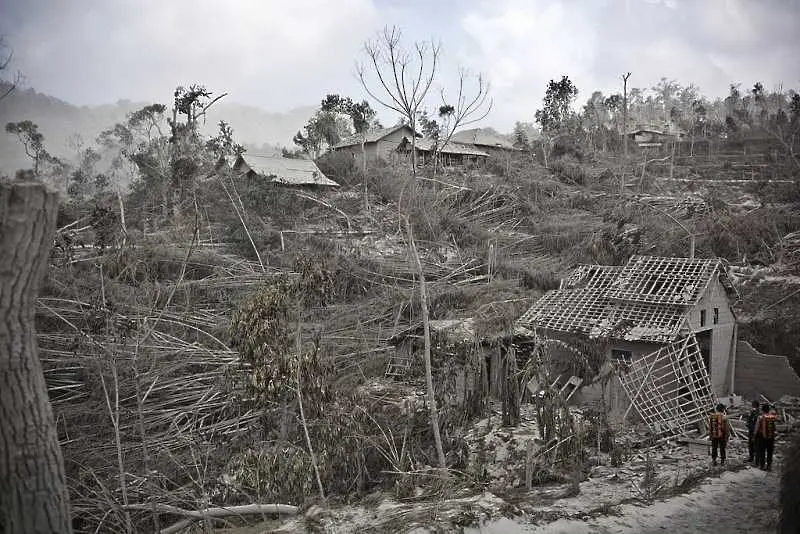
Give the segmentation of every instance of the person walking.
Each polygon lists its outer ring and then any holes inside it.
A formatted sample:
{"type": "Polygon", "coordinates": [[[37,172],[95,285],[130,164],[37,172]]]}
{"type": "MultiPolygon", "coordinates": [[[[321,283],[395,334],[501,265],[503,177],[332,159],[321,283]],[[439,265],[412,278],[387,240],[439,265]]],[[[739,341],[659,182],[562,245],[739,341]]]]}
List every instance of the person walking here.
{"type": "Polygon", "coordinates": [[[729,426],[727,418],[725,415],[725,406],[721,403],[716,406],[716,411],[711,414],[709,421],[709,436],[711,440],[711,446],[712,464],[717,465],[718,452],[722,465],[724,465],[726,460],[726,447],[729,434],[729,426]]]}
{"type": "Polygon", "coordinates": [[[751,464],[756,465],[756,427],[760,413],[760,406],[758,400],[753,400],[751,404],[751,410],[748,415],[747,421],[748,437],[748,450],[749,456],[747,461],[751,464]]]}
{"type": "Polygon", "coordinates": [[[757,456],[757,464],[760,469],[770,471],[773,458],[777,416],[774,410],[767,404],[762,404],[762,412],[757,421],[756,434],[757,456]]]}

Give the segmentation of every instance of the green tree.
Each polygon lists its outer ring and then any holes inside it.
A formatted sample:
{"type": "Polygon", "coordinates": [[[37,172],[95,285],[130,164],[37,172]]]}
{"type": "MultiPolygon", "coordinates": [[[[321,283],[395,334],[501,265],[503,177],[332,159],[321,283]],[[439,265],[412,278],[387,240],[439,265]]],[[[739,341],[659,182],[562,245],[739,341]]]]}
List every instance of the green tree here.
{"type": "Polygon", "coordinates": [[[543,108],[535,112],[535,120],[541,125],[543,154],[545,159],[545,166],[547,166],[547,158],[550,147],[556,138],[572,133],[576,125],[576,114],[571,110],[571,106],[578,95],[578,89],[565,74],[558,83],[551,79],[548,84],[543,102],[543,108]]]}
{"type": "Polygon", "coordinates": [[[535,121],[541,125],[543,133],[552,134],[569,126],[570,121],[576,116],[570,107],[578,95],[578,90],[570,79],[566,75],[558,82],[551,79],[548,84],[543,102],[543,108],[535,112],[535,121]]]}

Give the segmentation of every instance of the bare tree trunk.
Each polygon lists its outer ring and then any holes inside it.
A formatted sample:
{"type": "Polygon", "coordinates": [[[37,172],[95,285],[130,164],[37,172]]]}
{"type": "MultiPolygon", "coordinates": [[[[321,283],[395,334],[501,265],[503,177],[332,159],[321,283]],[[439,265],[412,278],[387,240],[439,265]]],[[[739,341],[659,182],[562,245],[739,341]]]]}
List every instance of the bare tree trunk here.
{"type": "Polygon", "coordinates": [[[368,196],[367,173],[367,164],[365,146],[365,141],[366,133],[362,133],[361,142],[362,167],[363,183],[363,195],[364,211],[365,213],[369,210],[368,196]]]}
{"type": "Polygon", "coordinates": [[[426,284],[422,267],[418,252],[414,243],[411,227],[407,218],[405,221],[406,229],[409,241],[409,247],[416,265],[420,280],[420,296],[422,312],[424,343],[424,359],[428,401],[430,412],[431,424],[438,457],[441,469],[445,470],[447,467],[439,427],[438,410],[432,378],[431,345],[428,304],[426,284]]]}
{"type": "Polygon", "coordinates": [[[55,226],[58,201],[56,194],[47,190],[42,184],[31,182],[19,182],[12,184],[0,184],[0,427],[2,434],[0,441],[0,531],[18,534],[63,534],[71,532],[69,501],[65,472],[52,409],[49,401],[34,334],[34,302],[47,267],[55,226]]]}
{"type": "Polygon", "coordinates": [[[629,72],[622,76],[624,89],[623,92],[623,136],[624,154],[627,159],[628,153],[628,139],[627,132],[628,114],[627,91],[627,82],[631,74],[630,72],[629,72]]]}

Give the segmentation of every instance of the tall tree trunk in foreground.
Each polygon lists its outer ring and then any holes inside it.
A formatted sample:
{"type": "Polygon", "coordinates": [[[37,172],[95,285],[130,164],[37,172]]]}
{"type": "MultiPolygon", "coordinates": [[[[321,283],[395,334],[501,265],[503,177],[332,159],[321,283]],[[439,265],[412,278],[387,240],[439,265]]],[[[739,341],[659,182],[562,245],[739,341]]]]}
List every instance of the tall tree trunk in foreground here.
{"type": "Polygon", "coordinates": [[[55,226],[58,203],[57,195],[36,182],[17,182],[0,186],[0,531],[18,534],[67,534],[71,532],[68,494],[65,472],[54,420],[34,335],[34,302],[48,262],[55,226]]]}
{"type": "Polygon", "coordinates": [[[426,283],[420,258],[414,242],[410,223],[406,217],[405,224],[409,242],[409,246],[420,280],[420,296],[424,335],[424,358],[428,403],[430,411],[430,420],[436,449],[441,470],[445,470],[447,466],[440,432],[438,410],[432,376],[431,347],[431,338],[426,283]]]}

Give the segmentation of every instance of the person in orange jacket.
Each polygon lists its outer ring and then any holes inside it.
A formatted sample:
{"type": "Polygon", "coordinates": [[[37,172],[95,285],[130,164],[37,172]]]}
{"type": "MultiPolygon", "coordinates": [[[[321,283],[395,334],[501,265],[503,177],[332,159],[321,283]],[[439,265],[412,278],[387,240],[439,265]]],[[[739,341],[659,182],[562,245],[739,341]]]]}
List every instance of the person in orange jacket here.
{"type": "Polygon", "coordinates": [[[729,423],[725,414],[725,406],[721,403],[716,406],[716,411],[712,413],[709,419],[709,436],[711,440],[711,452],[713,465],[717,465],[717,461],[718,451],[722,466],[726,461],[726,447],[729,436],[729,423]]]}
{"type": "Polygon", "coordinates": [[[762,404],[762,414],[759,416],[756,427],[757,461],[757,465],[763,470],[771,470],[774,448],[774,443],[776,432],[777,415],[768,404],[762,404]]]}

